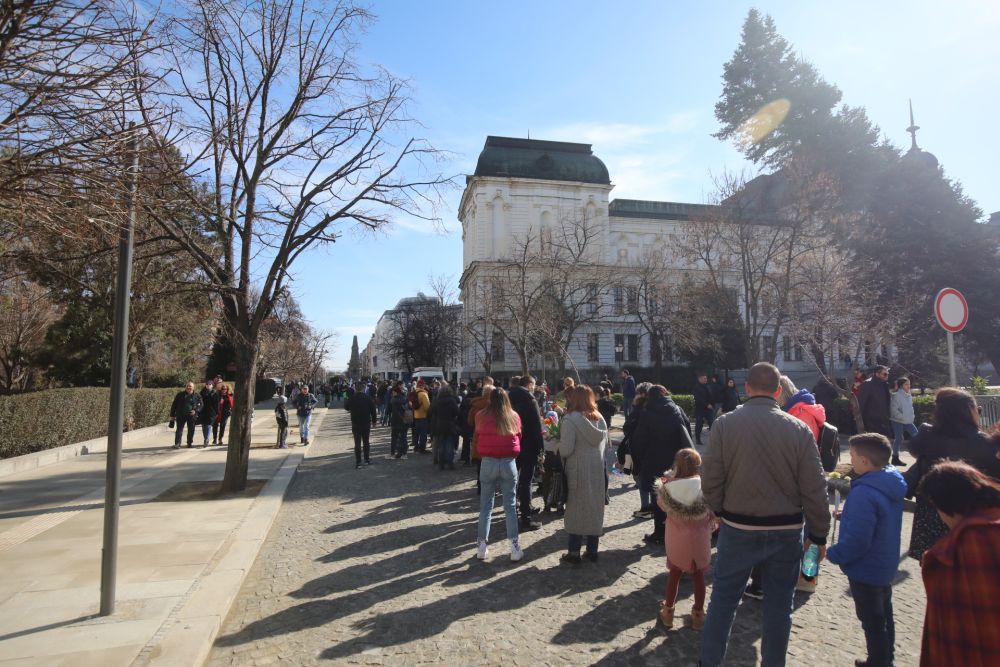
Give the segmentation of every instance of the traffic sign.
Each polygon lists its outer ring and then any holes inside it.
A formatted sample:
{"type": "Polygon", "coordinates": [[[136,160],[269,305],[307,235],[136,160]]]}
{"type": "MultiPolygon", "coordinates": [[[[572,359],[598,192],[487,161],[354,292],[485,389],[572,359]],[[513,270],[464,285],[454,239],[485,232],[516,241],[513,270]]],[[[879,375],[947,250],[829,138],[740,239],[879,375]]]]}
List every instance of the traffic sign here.
{"type": "Polygon", "coordinates": [[[953,288],[944,288],[937,295],[935,299],[935,315],[940,326],[950,333],[957,333],[963,330],[968,322],[969,312],[967,301],[959,291],[953,288]]]}

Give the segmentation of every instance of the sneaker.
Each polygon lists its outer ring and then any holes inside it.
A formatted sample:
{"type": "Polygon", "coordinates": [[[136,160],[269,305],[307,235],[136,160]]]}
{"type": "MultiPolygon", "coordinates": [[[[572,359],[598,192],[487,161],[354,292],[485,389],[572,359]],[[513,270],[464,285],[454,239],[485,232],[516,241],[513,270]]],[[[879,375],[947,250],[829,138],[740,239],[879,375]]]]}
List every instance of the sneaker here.
{"type": "Polygon", "coordinates": [[[751,583],[746,588],[744,592],[744,596],[759,600],[763,600],[763,592],[762,588],[759,584],[755,585],[751,583]]]}
{"type": "Polygon", "coordinates": [[[209,442],[207,439],[203,441],[203,448],[207,448],[209,446],[209,442]]]}
{"type": "Polygon", "coordinates": [[[519,538],[515,538],[512,542],[510,557],[511,562],[517,562],[523,559],[524,555],[519,543],[519,538]]]}
{"type": "Polygon", "coordinates": [[[356,469],[360,469],[362,468],[362,464],[361,463],[357,463],[356,465],[356,469]]]}
{"type": "Polygon", "coordinates": [[[193,443],[188,443],[187,446],[187,448],[193,448],[193,443]]]}
{"type": "Polygon", "coordinates": [[[403,453],[405,454],[399,455],[397,457],[398,459],[403,460],[407,460],[408,458],[407,454],[403,453]]]}
{"type": "Polygon", "coordinates": [[[369,460],[365,460],[364,464],[365,466],[369,466],[371,465],[371,461],[369,460]]]}
{"type": "Polygon", "coordinates": [[[280,445],[276,448],[282,449],[286,449],[289,447],[286,445],[280,445]]]}
{"type": "Polygon", "coordinates": [[[663,545],[665,541],[663,537],[658,537],[651,533],[644,536],[643,538],[644,542],[654,545],[663,545]]]}
{"type": "Polygon", "coordinates": [[[812,593],[816,591],[818,582],[818,576],[809,578],[807,578],[800,573],[798,581],[796,585],[795,590],[808,593],[812,593]]]}
{"type": "Polygon", "coordinates": [[[174,449],[178,449],[182,447],[181,446],[178,442],[177,444],[174,444],[172,448],[174,449]]]}
{"type": "Polygon", "coordinates": [[[485,560],[488,555],[488,546],[486,541],[479,541],[478,546],[476,558],[480,560],[485,560]]]}
{"type": "Polygon", "coordinates": [[[633,518],[648,519],[652,517],[652,510],[638,510],[633,513],[633,518]]]}
{"type": "Polygon", "coordinates": [[[574,565],[578,565],[582,563],[582,559],[579,554],[569,553],[564,553],[560,558],[561,563],[565,564],[574,565]]]}

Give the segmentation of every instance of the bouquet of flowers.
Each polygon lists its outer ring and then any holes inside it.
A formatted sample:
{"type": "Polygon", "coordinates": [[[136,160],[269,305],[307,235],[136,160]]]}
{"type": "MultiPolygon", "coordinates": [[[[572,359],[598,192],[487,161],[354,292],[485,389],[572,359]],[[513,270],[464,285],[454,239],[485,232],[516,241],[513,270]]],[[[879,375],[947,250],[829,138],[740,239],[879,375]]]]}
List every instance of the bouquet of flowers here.
{"type": "Polygon", "coordinates": [[[559,418],[556,412],[550,410],[546,415],[542,422],[543,428],[543,438],[550,440],[558,440],[560,436],[559,418]]]}

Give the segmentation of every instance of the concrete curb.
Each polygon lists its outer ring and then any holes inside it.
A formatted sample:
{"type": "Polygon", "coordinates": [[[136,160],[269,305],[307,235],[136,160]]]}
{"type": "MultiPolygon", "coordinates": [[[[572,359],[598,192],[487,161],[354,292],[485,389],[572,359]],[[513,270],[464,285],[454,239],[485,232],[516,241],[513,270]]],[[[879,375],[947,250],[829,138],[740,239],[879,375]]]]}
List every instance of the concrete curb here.
{"type": "MultiPolygon", "coordinates": [[[[284,496],[299,466],[308,454],[309,447],[303,449],[291,450],[279,469],[258,495],[240,524],[230,535],[198,578],[194,588],[171,616],[172,623],[150,643],[155,643],[146,660],[133,663],[155,667],[188,667],[205,664],[220,630],[240,590],[264,543],[283,503],[284,496]]],[[[316,420],[314,427],[317,431],[323,420],[316,420]]]]}
{"type": "MultiPolygon", "coordinates": [[[[94,439],[19,456],[0,460],[0,478],[29,471],[83,455],[107,451],[108,435],[94,439]]],[[[155,432],[169,432],[167,428],[167,421],[159,424],[123,433],[123,448],[133,440],[147,436],[155,432]]]]}

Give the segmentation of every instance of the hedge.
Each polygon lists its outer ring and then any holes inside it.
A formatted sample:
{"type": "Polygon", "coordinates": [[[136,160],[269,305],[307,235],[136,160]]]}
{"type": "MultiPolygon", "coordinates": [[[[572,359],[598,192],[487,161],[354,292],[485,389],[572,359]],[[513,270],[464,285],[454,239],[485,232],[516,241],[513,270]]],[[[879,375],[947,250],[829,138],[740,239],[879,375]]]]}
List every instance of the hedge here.
{"type": "MultiPolygon", "coordinates": [[[[82,387],[78,388],[57,389],[0,397],[0,458],[7,458],[106,436],[110,396],[110,388],[82,387]]],[[[125,431],[151,426],[167,421],[173,398],[179,389],[128,389],[125,398],[125,431]]]]}
{"type": "MultiPolygon", "coordinates": [[[[694,399],[693,395],[685,394],[670,394],[673,400],[692,420],[695,418],[694,411],[694,399]]],[[[623,396],[621,393],[612,393],[612,399],[620,411],[622,410],[623,396]]]]}

